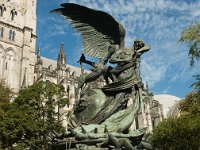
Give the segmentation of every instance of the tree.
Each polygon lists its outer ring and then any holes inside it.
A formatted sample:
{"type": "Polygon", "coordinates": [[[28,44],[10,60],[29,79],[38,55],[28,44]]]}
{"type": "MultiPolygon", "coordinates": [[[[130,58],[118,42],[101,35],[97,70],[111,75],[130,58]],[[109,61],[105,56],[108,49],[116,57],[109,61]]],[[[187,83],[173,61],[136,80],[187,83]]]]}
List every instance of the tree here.
{"type": "Polygon", "coordinates": [[[12,93],[11,89],[6,85],[5,81],[0,79],[0,92],[1,90],[0,95],[0,100],[1,104],[3,102],[8,102],[12,93]]]}
{"type": "Polygon", "coordinates": [[[3,116],[4,114],[4,110],[7,106],[8,104],[9,106],[9,102],[11,94],[12,93],[9,87],[7,86],[6,85],[4,81],[2,80],[0,80],[0,116],[3,116]]]}
{"type": "Polygon", "coordinates": [[[198,22],[196,23],[191,25],[184,30],[183,30],[181,34],[181,39],[180,37],[179,42],[184,43],[190,44],[189,45],[189,53],[188,53],[191,59],[190,58],[190,62],[191,66],[193,66],[195,61],[196,59],[196,61],[200,59],[200,22],[198,22]]]}
{"type": "Polygon", "coordinates": [[[200,116],[195,117],[187,116],[182,116],[184,117],[176,118],[170,118],[163,121],[153,130],[153,134],[150,140],[152,145],[156,148],[160,150],[198,150],[200,147],[200,140],[199,142],[200,136],[200,116]]]}
{"type": "Polygon", "coordinates": [[[192,92],[190,93],[186,96],[184,100],[181,101],[180,105],[180,109],[182,113],[182,114],[186,114],[192,116],[200,116],[200,93],[196,92],[192,92]]]}
{"type": "Polygon", "coordinates": [[[179,118],[171,118],[167,119],[162,122],[153,130],[153,134],[151,137],[151,142],[153,146],[160,150],[190,150],[188,149],[196,150],[200,149],[200,97],[200,93],[196,92],[193,92],[188,94],[184,100],[182,100],[180,105],[181,115],[179,118]]]}
{"type": "Polygon", "coordinates": [[[200,93],[200,74],[196,74],[198,75],[194,75],[194,76],[196,80],[192,85],[193,88],[194,86],[194,90],[200,93]]]}
{"type": "MultiPolygon", "coordinates": [[[[6,85],[5,81],[0,79],[0,120],[2,120],[2,119],[5,115],[6,110],[9,108],[9,101],[11,97],[12,92],[8,86],[6,85]]],[[[0,150],[2,146],[1,139],[1,135],[0,137],[0,150]]],[[[1,129],[0,131],[1,133],[1,129]]]]}
{"type": "Polygon", "coordinates": [[[5,115],[1,118],[0,127],[0,132],[1,140],[3,148],[7,148],[15,146],[15,149],[23,149],[27,148],[32,149],[47,149],[48,145],[51,140],[49,137],[52,131],[60,132],[64,131],[59,120],[57,120],[59,114],[55,110],[58,104],[58,102],[63,104],[68,102],[67,99],[63,99],[64,89],[63,87],[49,82],[42,82],[42,81],[32,85],[28,88],[21,91],[16,99],[11,103],[6,111],[5,115]]]}
{"type": "MultiPolygon", "coordinates": [[[[182,31],[181,36],[179,40],[179,42],[184,43],[190,44],[189,45],[189,52],[188,54],[190,58],[190,65],[193,66],[194,66],[195,62],[199,61],[200,57],[200,22],[198,22],[196,23],[191,25],[184,30],[182,31]]],[[[200,74],[198,74],[194,76],[196,79],[196,80],[192,85],[196,91],[200,92],[200,74]]]]}

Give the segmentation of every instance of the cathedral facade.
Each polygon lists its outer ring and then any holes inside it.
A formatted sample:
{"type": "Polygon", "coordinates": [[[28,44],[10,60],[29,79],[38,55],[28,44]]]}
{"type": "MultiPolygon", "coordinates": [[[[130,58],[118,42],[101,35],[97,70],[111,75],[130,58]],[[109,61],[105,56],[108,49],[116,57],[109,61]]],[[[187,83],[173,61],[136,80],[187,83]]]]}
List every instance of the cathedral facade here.
{"type": "MultiPolygon", "coordinates": [[[[65,54],[64,45],[65,44],[61,43],[60,48],[57,59],[57,61],[43,57],[40,54],[40,48],[38,48],[37,55],[35,56],[36,58],[34,71],[33,82],[42,81],[49,81],[53,83],[62,85],[65,88],[66,94],[65,96],[69,99],[70,99],[70,107],[73,107],[74,103],[75,105],[75,100],[78,99],[79,92],[78,89],[78,79],[83,73],[87,73],[88,71],[80,69],[82,68],[77,67],[67,64],[67,59],[65,54]]],[[[22,87],[28,87],[27,82],[23,82],[22,87]]],[[[27,75],[26,78],[28,78],[27,75]]]]}
{"type": "Polygon", "coordinates": [[[24,74],[27,74],[27,82],[32,85],[33,81],[34,71],[35,59],[35,55],[36,33],[36,0],[1,0],[0,3],[0,78],[5,80],[7,84],[11,87],[13,91],[17,93],[20,89],[22,85],[24,74]]]}

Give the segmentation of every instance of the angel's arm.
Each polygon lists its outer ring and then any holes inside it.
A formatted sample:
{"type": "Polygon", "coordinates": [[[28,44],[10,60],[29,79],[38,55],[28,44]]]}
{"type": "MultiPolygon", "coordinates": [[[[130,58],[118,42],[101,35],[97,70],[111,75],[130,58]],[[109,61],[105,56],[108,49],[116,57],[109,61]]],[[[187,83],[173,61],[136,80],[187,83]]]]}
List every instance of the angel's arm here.
{"type": "Polygon", "coordinates": [[[86,59],[84,55],[85,54],[82,54],[78,62],[79,63],[84,63],[89,65],[95,67],[95,62],[94,62],[87,60],[86,59]]]}
{"type": "Polygon", "coordinates": [[[118,49],[117,45],[113,45],[109,47],[107,55],[102,59],[100,63],[106,64],[111,57],[118,49]]]}
{"type": "Polygon", "coordinates": [[[118,68],[113,68],[110,72],[114,74],[119,74],[124,71],[131,68],[132,67],[136,68],[136,61],[130,61],[130,62],[123,66],[117,67],[118,68]]]}
{"type": "Polygon", "coordinates": [[[145,46],[141,48],[138,50],[137,49],[137,53],[141,54],[140,55],[150,50],[152,48],[148,45],[145,45],[145,46]]]}

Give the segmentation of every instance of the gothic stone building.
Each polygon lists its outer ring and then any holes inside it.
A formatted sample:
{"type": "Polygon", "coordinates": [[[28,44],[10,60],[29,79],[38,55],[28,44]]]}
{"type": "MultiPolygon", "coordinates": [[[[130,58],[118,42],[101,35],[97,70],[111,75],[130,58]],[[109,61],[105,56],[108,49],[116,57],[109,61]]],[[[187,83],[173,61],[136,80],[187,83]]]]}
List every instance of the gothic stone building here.
{"type": "Polygon", "coordinates": [[[33,81],[35,60],[35,54],[36,32],[36,0],[1,0],[0,3],[0,77],[6,80],[7,84],[11,87],[14,92],[18,92],[20,90],[22,83],[25,71],[25,69],[28,77],[27,82],[32,85],[33,81]]]}
{"type": "MultiPolygon", "coordinates": [[[[0,3],[0,79],[4,79],[6,82],[12,89],[16,94],[21,89],[31,85],[35,82],[42,80],[48,80],[57,84],[61,84],[65,87],[66,95],[71,101],[70,107],[65,107],[63,112],[65,112],[73,107],[75,102],[78,98],[78,87],[77,78],[84,72],[80,68],[72,66],[67,64],[65,55],[64,50],[64,44],[61,44],[59,53],[57,61],[56,61],[40,56],[40,48],[35,55],[36,35],[36,5],[37,0],[1,0],[0,3]]],[[[150,132],[151,128],[162,120],[162,108],[158,102],[153,99],[153,94],[149,93],[147,88],[142,90],[146,98],[140,112],[133,125],[133,129],[136,128],[148,127],[150,132]]],[[[101,81],[97,83],[103,84],[105,82],[101,81]]],[[[66,122],[63,124],[66,125],[66,122]]]]}
{"type": "MultiPolygon", "coordinates": [[[[60,47],[60,50],[58,54],[57,61],[53,60],[43,57],[41,57],[40,52],[40,48],[38,48],[37,55],[34,57],[36,58],[34,72],[33,80],[34,82],[43,81],[48,81],[53,82],[53,83],[62,85],[65,89],[65,97],[69,99],[70,101],[70,105],[66,106],[65,107],[60,109],[59,113],[62,113],[62,117],[61,120],[63,120],[63,125],[67,127],[67,121],[66,123],[67,118],[65,117],[67,112],[72,110],[75,104],[75,100],[77,100],[79,95],[78,84],[78,78],[81,74],[89,72],[83,69],[67,64],[66,59],[67,61],[66,56],[64,50],[64,44],[62,43],[60,47]]],[[[24,77],[24,79],[22,83],[22,88],[24,88],[28,86],[28,84],[25,80],[29,78],[25,72],[24,77]]]]}
{"type": "MultiPolygon", "coordinates": [[[[78,87],[78,78],[79,78],[81,74],[89,72],[90,71],[84,70],[81,69],[81,68],[69,65],[66,61],[67,60],[66,57],[64,49],[64,44],[62,43],[58,54],[57,61],[53,60],[43,57],[41,57],[40,52],[41,51],[40,48],[38,48],[35,64],[33,81],[35,82],[40,81],[49,81],[54,83],[57,84],[63,85],[63,86],[65,89],[66,93],[66,97],[70,99],[70,105],[72,108],[74,104],[76,99],[78,99],[79,94],[78,87]]],[[[28,86],[27,83],[28,82],[23,82],[22,87],[24,87],[28,86]]],[[[24,79],[26,79],[29,77],[25,75],[24,79]]]]}

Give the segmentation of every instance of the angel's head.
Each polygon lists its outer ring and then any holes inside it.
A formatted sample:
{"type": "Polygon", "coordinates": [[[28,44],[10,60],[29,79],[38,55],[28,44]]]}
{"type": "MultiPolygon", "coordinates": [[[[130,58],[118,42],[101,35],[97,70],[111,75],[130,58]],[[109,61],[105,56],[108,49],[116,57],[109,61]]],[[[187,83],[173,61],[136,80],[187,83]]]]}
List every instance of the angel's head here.
{"type": "Polygon", "coordinates": [[[133,46],[134,50],[138,50],[146,45],[145,44],[143,41],[144,40],[139,39],[136,39],[134,42],[133,46]]]}

